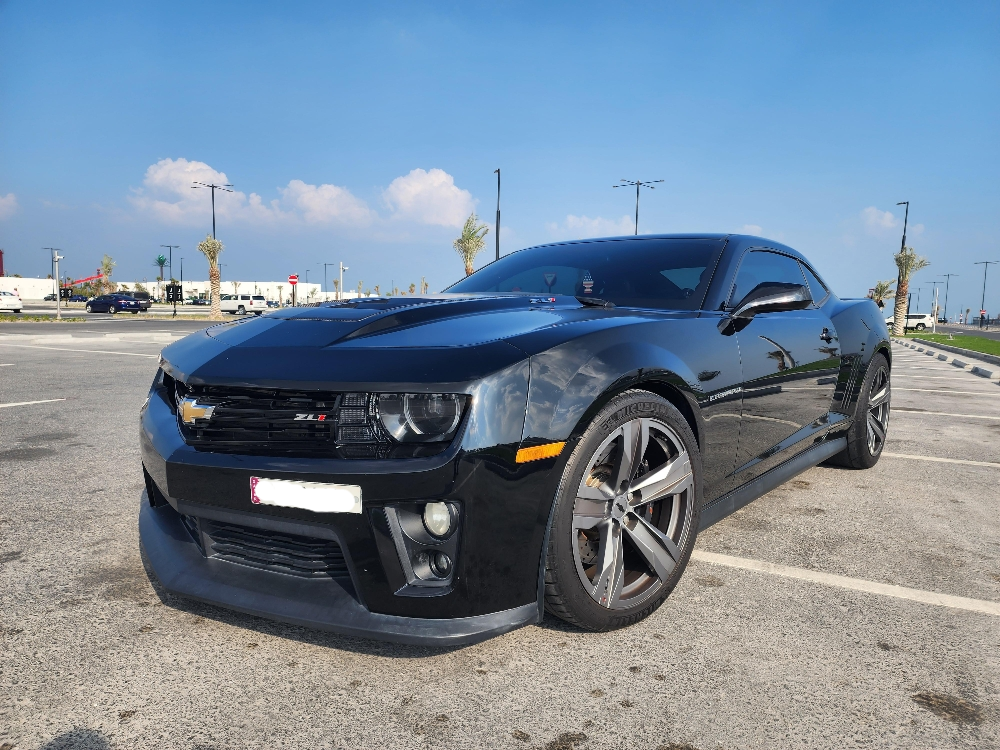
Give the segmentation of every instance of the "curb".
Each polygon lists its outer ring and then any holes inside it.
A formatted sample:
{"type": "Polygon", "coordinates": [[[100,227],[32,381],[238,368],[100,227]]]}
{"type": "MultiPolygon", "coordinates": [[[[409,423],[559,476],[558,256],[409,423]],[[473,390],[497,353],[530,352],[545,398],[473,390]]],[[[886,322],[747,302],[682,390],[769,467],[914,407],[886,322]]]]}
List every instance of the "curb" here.
{"type": "Polygon", "coordinates": [[[1000,369],[994,369],[996,366],[986,366],[986,363],[967,357],[960,359],[925,347],[932,345],[928,342],[915,340],[926,346],[921,346],[914,342],[891,338],[893,342],[905,347],[916,350],[969,372],[980,377],[995,381],[1000,385],[1000,369]]]}

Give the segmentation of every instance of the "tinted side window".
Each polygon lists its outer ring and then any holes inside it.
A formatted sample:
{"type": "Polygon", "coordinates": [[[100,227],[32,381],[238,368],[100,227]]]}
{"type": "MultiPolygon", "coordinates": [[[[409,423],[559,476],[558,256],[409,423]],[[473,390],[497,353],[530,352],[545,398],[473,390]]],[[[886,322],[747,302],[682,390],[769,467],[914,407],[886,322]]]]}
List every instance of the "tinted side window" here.
{"type": "Polygon", "coordinates": [[[804,284],[804,278],[795,259],[769,251],[753,250],[746,254],[741,263],[729,305],[734,306],[738,303],[759,284],[768,282],[804,284]]]}
{"type": "Polygon", "coordinates": [[[241,295],[240,299],[243,300],[250,300],[250,295],[241,295]]]}
{"type": "Polygon", "coordinates": [[[806,265],[800,264],[803,273],[807,281],[813,299],[817,304],[823,301],[829,292],[828,288],[825,285],[806,265]]]}

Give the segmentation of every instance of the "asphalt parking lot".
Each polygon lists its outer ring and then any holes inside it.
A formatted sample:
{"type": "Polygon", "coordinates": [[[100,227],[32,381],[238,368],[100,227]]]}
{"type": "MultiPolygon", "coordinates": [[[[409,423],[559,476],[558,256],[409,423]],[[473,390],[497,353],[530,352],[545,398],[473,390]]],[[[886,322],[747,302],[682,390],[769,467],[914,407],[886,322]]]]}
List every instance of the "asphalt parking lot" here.
{"type": "Polygon", "coordinates": [[[146,575],[139,555],[136,522],[142,486],[135,422],[163,345],[205,321],[124,321],[112,324],[11,324],[0,327],[0,750],[39,748],[168,748],[202,750],[249,748],[672,748],[987,748],[1000,746],[1000,385],[908,349],[894,346],[893,408],[885,457],[869,472],[816,467],[700,535],[697,553],[676,591],[656,614],[630,629],[600,635],[581,632],[553,619],[471,647],[445,651],[354,640],[275,623],[160,594],[146,575]]]}

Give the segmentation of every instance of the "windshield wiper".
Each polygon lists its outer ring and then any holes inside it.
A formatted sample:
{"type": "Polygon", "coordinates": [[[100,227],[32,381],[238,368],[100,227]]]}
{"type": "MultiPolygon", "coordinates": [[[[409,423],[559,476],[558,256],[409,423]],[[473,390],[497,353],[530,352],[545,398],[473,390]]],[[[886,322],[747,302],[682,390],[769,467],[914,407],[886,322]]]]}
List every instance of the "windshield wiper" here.
{"type": "Polygon", "coordinates": [[[608,308],[615,308],[615,303],[603,299],[583,296],[576,296],[575,298],[582,304],[586,306],[608,308]]]}

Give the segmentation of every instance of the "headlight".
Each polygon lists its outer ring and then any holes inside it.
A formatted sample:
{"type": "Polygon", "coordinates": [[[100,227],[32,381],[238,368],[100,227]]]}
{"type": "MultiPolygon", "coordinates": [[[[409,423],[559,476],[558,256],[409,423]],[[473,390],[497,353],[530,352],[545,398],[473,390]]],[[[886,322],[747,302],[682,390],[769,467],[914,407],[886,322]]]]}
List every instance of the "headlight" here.
{"type": "Polygon", "coordinates": [[[377,404],[377,408],[380,420],[392,437],[401,442],[440,442],[452,439],[459,424],[467,396],[460,394],[379,394],[377,404]]]}

